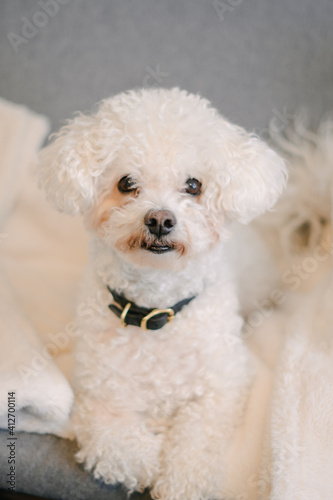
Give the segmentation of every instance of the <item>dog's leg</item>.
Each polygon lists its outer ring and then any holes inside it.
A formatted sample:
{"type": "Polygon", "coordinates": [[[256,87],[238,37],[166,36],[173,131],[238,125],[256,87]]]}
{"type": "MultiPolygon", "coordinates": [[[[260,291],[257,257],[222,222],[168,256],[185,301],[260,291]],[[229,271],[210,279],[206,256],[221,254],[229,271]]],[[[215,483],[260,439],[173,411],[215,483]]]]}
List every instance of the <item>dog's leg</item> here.
{"type": "Polygon", "coordinates": [[[80,448],[77,456],[78,462],[85,462],[85,469],[93,471],[94,477],[110,484],[122,483],[131,491],[140,491],[151,485],[159,472],[159,459],[163,437],[159,427],[147,421],[144,414],[136,413],[128,409],[119,410],[98,400],[84,398],[84,402],[79,400],[76,402],[73,419],[74,423],[74,429],[80,448]]]}
{"type": "Polygon", "coordinates": [[[235,407],[236,400],[231,403],[232,411],[228,407],[229,402],[221,398],[212,396],[212,397],[191,402],[177,412],[174,423],[167,436],[162,454],[161,472],[152,491],[153,498],[160,500],[207,500],[224,498],[223,493],[224,476],[226,469],[226,450],[235,428],[235,419],[240,410],[235,407]]]}

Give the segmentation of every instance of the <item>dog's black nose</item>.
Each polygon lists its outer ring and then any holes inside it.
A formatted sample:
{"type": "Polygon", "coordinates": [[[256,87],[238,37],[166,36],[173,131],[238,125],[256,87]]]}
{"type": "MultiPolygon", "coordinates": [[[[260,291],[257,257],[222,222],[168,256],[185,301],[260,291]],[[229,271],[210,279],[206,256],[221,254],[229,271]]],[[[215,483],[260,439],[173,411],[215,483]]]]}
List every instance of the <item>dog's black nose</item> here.
{"type": "Polygon", "coordinates": [[[165,210],[149,210],[146,214],[144,218],[144,223],[147,227],[149,229],[150,233],[155,235],[159,238],[164,235],[169,234],[177,223],[175,215],[171,211],[165,210]]]}

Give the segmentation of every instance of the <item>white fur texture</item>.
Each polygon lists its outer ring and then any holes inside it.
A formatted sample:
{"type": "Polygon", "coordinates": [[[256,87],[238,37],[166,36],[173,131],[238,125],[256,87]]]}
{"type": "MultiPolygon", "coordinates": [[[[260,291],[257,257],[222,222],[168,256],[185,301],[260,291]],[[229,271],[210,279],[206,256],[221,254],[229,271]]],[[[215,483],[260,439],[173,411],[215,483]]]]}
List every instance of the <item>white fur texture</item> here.
{"type": "Polygon", "coordinates": [[[228,221],[247,222],[272,207],[284,187],[286,176],[284,162],[260,140],[222,118],[203,98],[178,90],[153,89],[124,93],[103,101],[93,116],[78,116],[62,129],[54,141],[41,153],[40,178],[49,198],[59,210],[72,214],[80,212],[92,234],[91,259],[83,284],[77,312],[80,332],[77,354],[76,380],[75,431],[80,447],[78,457],[94,475],[108,483],[123,482],[131,491],[150,487],[154,498],[162,500],[192,500],[219,499],[237,489],[237,474],[233,476],[235,485],[227,475],[226,452],[233,436],[242,419],[252,375],[247,353],[240,336],[242,321],[238,313],[238,303],[228,263],[224,257],[223,244],[229,232],[228,221]],[[106,284],[141,306],[164,308],[193,295],[197,297],[177,315],[173,322],[154,332],[131,326],[120,328],[120,320],[106,307],[111,300],[106,284]],[[177,222],[171,232],[159,240],[150,234],[144,223],[145,214],[151,209],[172,211],[177,222]],[[129,174],[136,189],[128,194],[119,193],[118,181],[129,174]],[[201,182],[203,191],[197,197],[186,192],[186,181],[193,178],[201,182]],[[173,249],[164,254],[154,254],[146,248],[161,241],[173,249]]]}
{"type": "Polygon", "coordinates": [[[303,110],[297,113],[294,123],[282,134],[276,134],[273,138],[277,148],[285,159],[288,167],[289,179],[286,189],[271,213],[265,214],[257,219],[254,224],[268,245],[282,276],[282,285],[292,290],[307,292],[320,280],[330,267],[331,263],[330,257],[332,244],[333,154],[333,116],[327,116],[320,124],[316,132],[312,132],[309,128],[307,113],[303,110]]]}
{"type": "Polygon", "coordinates": [[[333,177],[332,173],[333,159],[333,118],[327,118],[322,121],[316,133],[310,132],[306,111],[300,111],[296,117],[295,122],[286,131],[286,135],[280,134],[273,137],[276,145],[286,159],[289,169],[289,181],[287,187],[275,208],[274,214],[266,215],[258,219],[258,222],[267,222],[266,232],[272,226],[280,238],[279,247],[286,257],[294,258],[314,249],[323,238],[332,219],[332,211],[333,177]]]}

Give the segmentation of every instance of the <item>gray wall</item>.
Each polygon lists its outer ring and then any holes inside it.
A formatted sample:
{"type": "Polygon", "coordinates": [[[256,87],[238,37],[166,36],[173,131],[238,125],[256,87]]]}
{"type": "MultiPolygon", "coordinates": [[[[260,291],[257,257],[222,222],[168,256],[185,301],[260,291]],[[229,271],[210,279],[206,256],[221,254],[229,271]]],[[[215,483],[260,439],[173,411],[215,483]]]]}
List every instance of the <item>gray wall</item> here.
{"type": "Polygon", "coordinates": [[[123,90],[144,85],[178,86],[205,96],[228,118],[250,129],[263,130],[274,116],[282,126],[300,105],[309,107],[315,123],[328,109],[333,109],[333,0],[61,0],[1,0],[0,11],[0,96],[25,105],[50,117],[54,129],[76,110],[89,110],[96,101],[123,90]]]}

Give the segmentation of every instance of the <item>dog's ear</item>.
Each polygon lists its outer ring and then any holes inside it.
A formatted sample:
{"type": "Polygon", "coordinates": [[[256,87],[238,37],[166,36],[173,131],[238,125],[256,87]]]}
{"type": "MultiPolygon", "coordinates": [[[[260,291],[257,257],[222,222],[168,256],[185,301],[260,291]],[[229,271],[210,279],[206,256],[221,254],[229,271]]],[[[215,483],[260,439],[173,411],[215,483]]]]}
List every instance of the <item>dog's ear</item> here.
{"type": "Polygon", "coordinates": [[[53,137],[53,141],[40,152],[37,173],[40,185],[46,192],[47,199],[60,211],[72,215],[79,213],[86,215],[94,207],[101,183],[102,175],[115,159],[120,143],[120,132],[114,124],[109,114],[103,113],[103,105],[98,112],[92,116],[79,115],[65,126],[53,137]]]}
{"type": "Polygon", "coordinates": [[[217,138],[217,147],[219,159],[215,159],[215,186],[213,187],[216,210],[223,211],[229,220],[236,220],[242,223],[246,223],[273,207],[286,184],[287,174],[285,163],[277,154],[255,135],[249,134],[242,128],[231,124],[221,118],[220,127],[217,138]]]}

